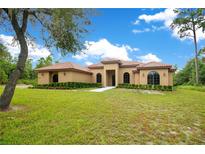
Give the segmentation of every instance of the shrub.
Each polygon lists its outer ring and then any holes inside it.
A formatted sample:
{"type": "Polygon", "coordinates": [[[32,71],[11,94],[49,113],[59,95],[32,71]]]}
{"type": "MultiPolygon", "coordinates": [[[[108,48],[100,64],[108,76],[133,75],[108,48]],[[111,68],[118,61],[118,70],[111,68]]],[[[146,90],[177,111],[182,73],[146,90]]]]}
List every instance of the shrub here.
{"type": "Polygon", "coordinates": [[[55,82],[57,83],[44,84],[38,85],[36,85],[32,88],[45,89],[72,89],[85,88],[100,87],[102,87],[102,84],[100,83],[90,83],[74,82],[65,82],[59,83],[55,82]]]}
{"type": "Polygon", "coordinates": [[[130,84],[124,83],[126,84],[120,84],[116,87],[118,88],[122,88],[135,89],[151,90],[155,90],[168,91],[173,91],[173,86],[168,86],[154,85],[142,85],[138,84],[140,85],[134,84],[130,84]]]}

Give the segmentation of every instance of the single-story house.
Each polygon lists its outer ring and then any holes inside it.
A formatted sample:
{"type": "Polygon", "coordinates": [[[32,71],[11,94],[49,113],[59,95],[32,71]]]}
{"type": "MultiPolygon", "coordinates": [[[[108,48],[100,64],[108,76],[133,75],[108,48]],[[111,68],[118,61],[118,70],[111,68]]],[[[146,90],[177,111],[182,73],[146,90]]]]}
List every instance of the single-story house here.
{"type": "Polygon", "coordinates": [[[176,70],[171,65],[158,62],[151,62],[145,63],[134,61],[126,61],[117,59],[109,58],[105,58],[99,63],[91,65],[87,67],[83,67],[77,64],[69,62],[53,64],[53,65],[40,68],[36,69],[38,73],[38,84],[47,84],[53,82],[77,82],[98,83],[102,83],[103,86],[116,86],[121,83],[140,84],[144,85],[148,84],[161,85],[173,85],[173,74],[176,70]]]}

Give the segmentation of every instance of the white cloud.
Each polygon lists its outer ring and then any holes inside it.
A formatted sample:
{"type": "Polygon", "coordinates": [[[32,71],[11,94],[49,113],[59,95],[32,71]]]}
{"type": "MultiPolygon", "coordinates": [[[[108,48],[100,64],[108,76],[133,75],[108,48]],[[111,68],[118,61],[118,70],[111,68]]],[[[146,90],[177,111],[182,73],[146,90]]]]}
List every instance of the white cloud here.
{"type": "Polygon", "coordinates": [[[82,53],[72,56],[72,57],[79,60],[84,59],[88,57],[85,53],[81,52],[82,53]]]}
{"type": "MultiPolygon", "coordinates": [[[[173,20],[177,17],[177,13],[174,12],[173,9],[169,8],[161,12],[151,15],[144,14],[139,16],[138,18],[139,20],[143,20],[147,23],[160,21],[163,22],[163,26],[157,27],[155,26],[154,28],[152,25],[152,30],[159,30],[164,29],[166,28],[171,30],[170,26],[173,20]]],[[[178,39],[182,40],[189,39],[194,39],[189,37],[182,38],[181,39],[178,33],[179,29],[180,28],[174,28],[176,29],[172,30],[172,36],[177,38],[178,39]]],[[[202,29],[198,29],[196,33],[197,33],[197,41],[205,39],[205,36],[203,32],[202,33],[202,29]]]]}
{"type": "Polygon", "coordinates": [[[167,29],[165,26],[157,26],[159,27],[152,25],[152,30],[153,32],[162,30],[167,29]]]}
{"type": "MultiPolygon", "coordinates": [[[[28,52],[28,57],[34,59],[32,60],[36,60],[42,57],[44,57],[44,58],[50,55],[51,54],[47,48],[43,47],[42,46],[37,44],[34,42],[33,41],[31,46],[31,44],[28,45],[28,49],[29,53],[28,52]]],[[[14,45],[13,40],[13,36],[9,36],[1,34],[0,35],[0,41],[3,45],[7,47],[9,52],[10,52],[13,57],[14,57],[18,56],[20,52],[20,48],[18,44],[17,45],[17,41],[14,45]]]]}
{"type": "Polygon", "coordinates": [[[140,60],[140,61],[145,63],[153,61],[157,62],[161,62],[162,60],[158,57],[155,55],[151,53],[148,53],[148,54],[141,56],[136,57],[140,60]]]}
{"type": "Polygon", "coordinates": [[[88,61],[87,61],[84,63],[88,66],[94,64],[92,62],[88,61]]]}
{"type": "Polygon", "coordinates": [[[132,24],[135,25],[139,25],[140,21],[141,20],[137,20],[132,24]]]}
{"type": "Polygon", "coordinates": [[[131,51],[136,51],[140,50],[137,48],[133,48],[128,45],[114,45],[107,40],[108,39],[103,38],[98,41],[86,41],[85,44],[86,49],[82,51],[78,54],[74,56],[73,57],[73,58],[80,59],[85,59],[92,56],[94,57],[105,58],[107,57],[112,58],[116,58],[124,60],[131,60],[128,55],[128,52],[131,51]]]}
{"type": "Polygon", "coordinates": [[[139,51],[139,48],[133,48],[128,45],[124,45],[124,46],[127,50],[132,52],[133,51],[139,51]]]}
{"type": "Polygon", "coordinates": [[[152,31],[148,28],[146,28],[142,30],[134,29],[132,32],[136,34],[137,33],[141,33],[148,32],[152,31]]]}
{"type": "Polygon", "coordinates": [[[172,23],[173,19],[178,15],[172,10],[174,9],[169,8],[167,9],[164,10],[164,11],[157,13],[153,15],[148,15],[144,14],[139,16],[138,19],[143,20],[148,23],[154,21],[163,21],[166,26],[168,26],[172,23]]]}
{"type": "Polygon", "coordinates": [[[148,32],[154,32],[159,31],[164,29],[168,29],[164,26],[159,26],[159,27],[152,25],[151,28],[146,28],[142,30],[136,29],[135,29],[132,31],[134,34],[148,32]]]}

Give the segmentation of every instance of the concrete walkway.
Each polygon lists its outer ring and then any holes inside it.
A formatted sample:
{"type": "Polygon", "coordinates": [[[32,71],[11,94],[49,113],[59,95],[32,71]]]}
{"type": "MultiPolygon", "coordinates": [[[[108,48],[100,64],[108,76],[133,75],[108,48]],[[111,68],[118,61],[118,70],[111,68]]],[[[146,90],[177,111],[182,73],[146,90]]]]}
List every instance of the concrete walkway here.
{"type": "Polygon", "coordinates": [[[114,86],[110,87],[106,87],[95,89],[89,91],[93,92],[101,92],[115,88],[114,86]]]}

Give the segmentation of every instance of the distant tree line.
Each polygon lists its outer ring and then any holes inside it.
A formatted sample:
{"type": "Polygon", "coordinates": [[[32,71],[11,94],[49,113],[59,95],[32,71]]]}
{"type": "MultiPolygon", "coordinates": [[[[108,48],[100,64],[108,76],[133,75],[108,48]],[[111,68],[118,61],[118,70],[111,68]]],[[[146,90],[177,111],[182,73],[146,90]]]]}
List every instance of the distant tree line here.
{"type": "MultiPolygon", "coordinates": [[[[9,77],[11,73],[15,68],[16,67],[17,59],[11,56],[11,54],[9,53],[7,48],[2,44],[0,44],[0,84],[6,84],[8,81],[9,77]]],[[[50,65],[51,63],[52,65],[53,60],[51,56],[46,57],[48,58],[40,58],[37,63],[35,68],[32,67],[32,59],[27,59],[25,66],[25,67],[24,71],[20,77],[19,83],[25,83],[27,84],[36,82],[37,76],[36,72],[33,70],[36,68],[38,68],[50,65]]]]}
{"type": "MultiPolygon", "coordinates": [[[[174,78],[174,85],[194,85],[196,84],[195,80],[196,82],[195,69],[195,60],[194,58],[190,60],[189,60],[183,69],[175,73],[174,78]]],[[[199,58],[198,62],[199,74],[199,85],[205,85],[205,61],[204,63],[203,58],[199,58]]]]}

